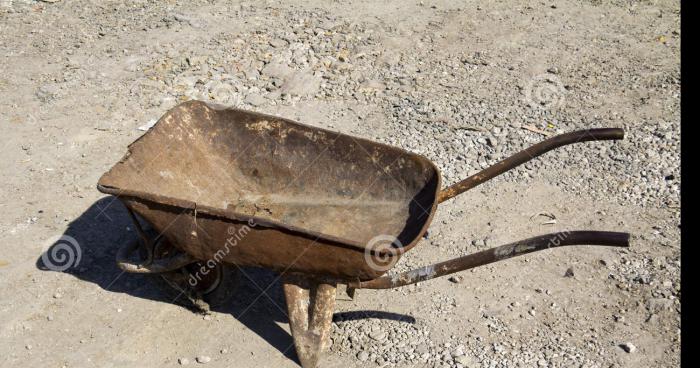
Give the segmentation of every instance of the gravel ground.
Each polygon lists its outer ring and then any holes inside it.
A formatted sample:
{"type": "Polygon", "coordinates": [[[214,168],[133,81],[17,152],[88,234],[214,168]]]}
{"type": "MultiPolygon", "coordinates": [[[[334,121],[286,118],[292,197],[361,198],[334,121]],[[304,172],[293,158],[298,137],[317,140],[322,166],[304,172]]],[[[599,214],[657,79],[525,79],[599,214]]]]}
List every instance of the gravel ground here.
{"type": "Polygon", "coordinates": [[[333,344],[323,366],[436,367],[671,367],[680,365],[680,5],[678,1],[393,1],[307,2],[133,1],[0,1],[0,121],[5,135],[0,170],[6,174],[0,193],[0,238],[6,249],[0,260],[0,362],[25,366],[173,366],[186,365],[295,366],[281,292],[275,274],[249,269],[234,304],[202,318],[162,292],[156,279],[120,273],[113,262],[116,246],[135,237],[122,207],[94,190],[98,177],[123,155],[125,148],[167,110],[181,101],[199,99],[291,118],[301,122],[383,142],[425,155],[440,167],[445,185],[459,180],[553,134],[594,127],[622,127],[627,132],[624,141],[584,143],[560,148],[440,206],[427,238],[397,264],[396,272],[547,232],[582,229],[630,231],[633,235],[631,249],[580,248],[546,251],[392,291],[360,291],[354,300],[340,299],[333,326],[333,344]],[[49,272],[36,265],[42,253],[61,234],[75,237],[82,257],[65,272],[49,272]]]}

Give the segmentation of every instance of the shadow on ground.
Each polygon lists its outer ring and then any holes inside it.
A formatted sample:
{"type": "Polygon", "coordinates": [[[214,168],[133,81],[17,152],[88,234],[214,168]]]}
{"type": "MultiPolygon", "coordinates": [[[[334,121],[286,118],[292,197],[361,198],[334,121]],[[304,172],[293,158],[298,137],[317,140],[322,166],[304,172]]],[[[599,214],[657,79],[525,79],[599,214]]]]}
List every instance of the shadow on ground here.
{"type": "MultiPolygon", "coordinates": [[[[110,292],[124,293],[136,297],[164,303],[179,305],[194,311],[187,298],[172,288],[160,276],[125,273],[115,263],[116,254],[119,247],[137,240],[137,236],[130,218],[124,206],[116,197],[108,196],[97,201],[80,216],[69,224],[61,239],[57,240],[50,248],[37,259],[36,266],[39,270],[68,273],[84,281],[93,283],[110,292]]],[[[214,312],[230,314],[289,358],[298,362],[291,337],[288,332],[279,326],[276,322],[288,323],[285,300],[278,274],[267,270],[255,268],[243,268],[238,289],[226,306],[212,308],[214,312]]],[[[415,322],[413,317],[389,312],[373,311],[353,311],[334,314],[333,321],[347,321],[369,318],[388,319],[411,323],[415,322]]]]}

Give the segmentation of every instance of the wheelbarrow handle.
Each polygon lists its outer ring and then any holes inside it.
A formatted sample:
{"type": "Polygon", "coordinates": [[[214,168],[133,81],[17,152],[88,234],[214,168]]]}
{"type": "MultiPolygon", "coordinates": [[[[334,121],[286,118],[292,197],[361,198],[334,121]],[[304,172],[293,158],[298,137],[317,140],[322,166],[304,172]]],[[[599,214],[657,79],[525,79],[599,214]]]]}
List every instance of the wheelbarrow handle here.
{"type": "Polygon", "coordinates": [[[620,232],[590,231],[571,231],[548,234],[519,241],[486,250],[447,261],[390,276],[384,276],[368,281],[359,281],[348,283],[348,289],[352,292],[356,289],[388,289],[408,285],[503,260],[517,256],[538,251],[561,246],[578,245],[596,245],[622,247],[628,247],[630,234],[620,232]]]}
{"type": "Polygon", "coordinates": [[[566,145],[581,142],[601,140],[619,140],[624,138],[624,131],[620,128],[600,128],[596,129],[583,130],[557,135],[532,146],[513,155],[443,190],[439,193],[438,200],[439,203],[452,198],[526,162],[551,150],[566,145]]]}

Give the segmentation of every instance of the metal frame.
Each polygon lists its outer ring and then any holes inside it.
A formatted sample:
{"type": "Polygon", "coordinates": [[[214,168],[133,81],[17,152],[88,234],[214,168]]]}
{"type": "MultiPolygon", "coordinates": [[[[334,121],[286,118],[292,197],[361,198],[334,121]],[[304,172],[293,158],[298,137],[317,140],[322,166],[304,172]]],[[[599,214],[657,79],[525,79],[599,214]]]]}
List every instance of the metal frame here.
{"type": "MultiPolygon", "coordinates": [[[[336,295],[336,285],[346,283],[349,296],[353,297],[356,289],[386,289],[409,285],[525,254],[562,246],[581,245],[592,245],[629,247],[629,233],[597,231],[570,231],[539,236],[519,241],[394,275],[377,277],[369,280],[351,280],[297,272],[287,272],[283,274],[283,286],[289,314],[290,327],[299,360],[303,368],[317,367],[324,351],[330,344],[330,330],[336,295]]],[[[437,202],[441,203],[555,148],[574,143],[598,140],[618,140],[624,137],[623,129],[605,128],[578,131],[555,136],[515,154],[439,192],[437,202]]],[[[124,246],[118,251],[117,264],[125,271],[137,273],[160,273],[172,271],[198,260],[184,251],[166,259],[154,259],[153,255],[159,239],[149,239],[132,210],[127,208],[141,239],[146,256],[145,260],[134,262],[128,259],[138,246],[138,242],[124,246]]],[[[390,257],[401,256],[407,249],[394,248],[381,251],[382,255],[390,257]]]]}

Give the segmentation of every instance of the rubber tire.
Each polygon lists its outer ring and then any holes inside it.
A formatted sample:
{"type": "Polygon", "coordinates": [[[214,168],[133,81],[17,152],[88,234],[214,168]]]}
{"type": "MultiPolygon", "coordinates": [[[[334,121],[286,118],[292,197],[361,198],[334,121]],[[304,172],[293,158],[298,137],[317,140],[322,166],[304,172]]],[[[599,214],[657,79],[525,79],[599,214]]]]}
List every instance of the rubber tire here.
{"type": "MultiPolygon", "coordinates": [[[[160,274],[165,283],[159,283],[161,288],[165,287],[168,297],[172,298],[173,302],[205,313],[223,306],[230,302],[238,287],[240,280],[240,274],[237,267],[215,262],[213,270],[203,262],[197,262],[176,270],[160,274]],[[193,286],[190,280],[198,275],[200,280],[193,286]],[[208,274],[204,275],[201,271],[203,265],[208,274]]],[[[170,257],[175,253],[182,252],[170,244],[167,239],[161,238],[154,250],[154,259],[170,257]]],[[[157,234],[152,228],[146,231],[151,240],[156,238],[157,234]]]]}
{"type": "Polygon", "coordinates": [[[203,265],[200,261],[175,271],[161,274],[161,276],[172,289],[179,293],[180,299],[189,301],[193,307],[203,312],[207,312],[224,306],[230,302],[237,289],[240,279],[240,275],[238,269],[234,266],[230,266],[222,264],[217,264],[213,270],[207,267],[207,276],[216,275],[207,279],[202,277],[200,281],[194,284],[191,280],[199,275],[197,272],[203,265]]]}

